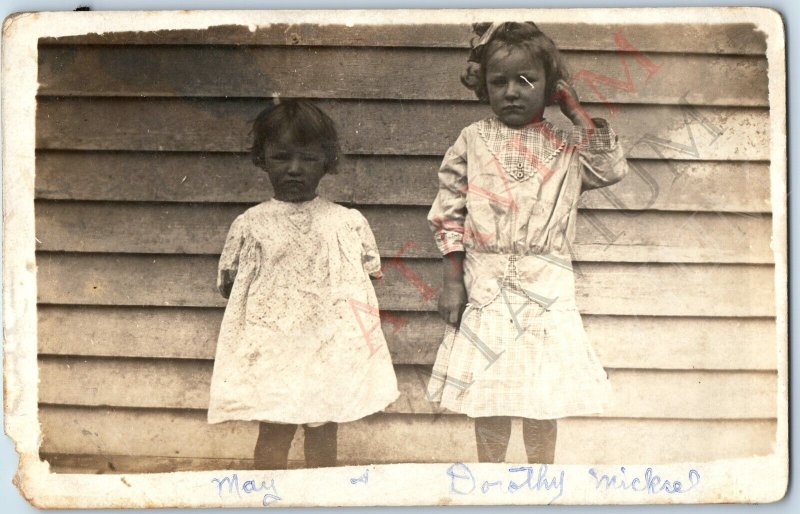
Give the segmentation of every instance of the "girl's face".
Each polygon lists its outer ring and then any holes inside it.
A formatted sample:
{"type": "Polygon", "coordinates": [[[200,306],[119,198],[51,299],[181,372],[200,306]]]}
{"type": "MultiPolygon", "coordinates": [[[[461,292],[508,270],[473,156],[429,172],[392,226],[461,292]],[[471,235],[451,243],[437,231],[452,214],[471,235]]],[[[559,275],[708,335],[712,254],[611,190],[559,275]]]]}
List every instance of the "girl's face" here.
{"type": "Polygon", "coordinates": [[[300,145],[282,138],[276,142],[267,142],[264,147],[265,167],[274,191],[275,198],[282,201],[299,202],[311,200],[316,197],[319,183],[321,179],[325,174],[325,153],[321,144],[314,144],[300,145]]]}
{"type": "Polygon", "coordinates": [[[489,56],[486,69],[486,83],[490,106],[499,119],[507,125],[516,128],[541,120],[545,106],[546,75],[541,63],[536,60],[524,49],[511,46],[502,46],[489,56]]]}

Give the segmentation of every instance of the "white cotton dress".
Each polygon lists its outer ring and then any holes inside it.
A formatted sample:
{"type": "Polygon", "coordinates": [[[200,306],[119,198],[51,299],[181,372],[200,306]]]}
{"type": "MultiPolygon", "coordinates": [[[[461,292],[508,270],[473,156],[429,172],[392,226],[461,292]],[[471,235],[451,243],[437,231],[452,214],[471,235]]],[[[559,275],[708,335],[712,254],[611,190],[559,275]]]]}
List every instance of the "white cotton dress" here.
{"type": "Polygon", "coordinates": [[[219,264],[218,287],[234,280],[220,330],[211,385],[208,422],[215,423],[231,420],[255,420],[269,422],[303,424],[352,421],[384,409],[400,395],[387,344],[381,330],[376,296],[369,276],[380,277],[381,264],[375,240],[366,220],[359,212],[316,197],[311,201],[295,203],[272,199],[248,210],[237,218],[231,226],[219,264]]]}

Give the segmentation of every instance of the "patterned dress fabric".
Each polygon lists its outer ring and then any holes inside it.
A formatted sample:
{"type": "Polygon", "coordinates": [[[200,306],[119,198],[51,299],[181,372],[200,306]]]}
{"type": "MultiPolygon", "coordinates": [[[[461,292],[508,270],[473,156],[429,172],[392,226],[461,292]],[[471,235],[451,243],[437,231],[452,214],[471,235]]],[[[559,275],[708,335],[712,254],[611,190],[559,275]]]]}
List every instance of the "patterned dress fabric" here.
{"type": "Polygon", "coordinates": [[[464,277],[468,295],[467,308],[458,327],[448,325],[428,385],[428,396],[446,409],[474,417],[502,415],[544,419],[600,413],[610,399],[611,386],[585,332],[577,306],[572,262],[579,198],[583,191],[614,184],[627,173],[627,163],[615,133],[604,120],[596,119],[597,128],[591,131],[579,127],[562,131],[546,121],[521,128],[510,128],[494,117],[467,126],[445,156],[439,172],[439,192],[427,217],[441,252],[465,251],[464,277]]]}
{"type": "Polygon", "coordinates": [[[212,379],[208,417],[210,424],[230,420],[253,420],[284,423],[311,424],[352,421],[382,410],[399,396],[395,374],[378,315],[378,304],[369,276],[380,277],[381,264],[375,240],[366,220],[358,211],[340,206],[318,197],[309,202],[293,203],[272,199],[250,209],[237,218],[231,226],[219,263],[218,287],[223,291],[233,283],[220,330],[212,379]]]}

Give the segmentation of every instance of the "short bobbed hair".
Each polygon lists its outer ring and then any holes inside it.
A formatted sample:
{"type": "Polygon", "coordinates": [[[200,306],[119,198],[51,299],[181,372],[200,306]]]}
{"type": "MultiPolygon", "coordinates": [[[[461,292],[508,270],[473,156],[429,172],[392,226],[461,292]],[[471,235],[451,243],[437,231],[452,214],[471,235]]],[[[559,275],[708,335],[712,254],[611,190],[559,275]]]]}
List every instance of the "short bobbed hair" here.
{"type": "Polygon", "coordinates": [[[309,101],[297,99],[281,99],[275,101],[259,113],[252,125],[253,143],[250,149],[252,162],[258,167],[265,168],[264,148],[269,142],[288,141],[298,145],[321,144],[325,155],[324,169],[326,173],[336,173],[336,168],[339,161],[340,149],[337,132],[333,120],[318,107],[309,101]]]}
{"type": "MultiPolygon", "coordinates": [[[[472,45],[473,49],[468,67],[461,75],[461,81],[464,86],[473,91],[481,102],[490,103],[486,83],[486,70],[487,64],[492,55],[500,49],[517,48],[527,51],[531,57],[542,64],[546,75],[546,105],[552,105],[556,103],[555,87],[558,80],[569,80],[569,73],[554,42],[532,22],[505,22],[500,25],[494,33],[489,41],[480,46],[476,46],[476,42],[473,38],[472,45]]],[[[477,23],[472,26],[474,31],[479,39],[490,27],[492,23],[477,23]]]]}

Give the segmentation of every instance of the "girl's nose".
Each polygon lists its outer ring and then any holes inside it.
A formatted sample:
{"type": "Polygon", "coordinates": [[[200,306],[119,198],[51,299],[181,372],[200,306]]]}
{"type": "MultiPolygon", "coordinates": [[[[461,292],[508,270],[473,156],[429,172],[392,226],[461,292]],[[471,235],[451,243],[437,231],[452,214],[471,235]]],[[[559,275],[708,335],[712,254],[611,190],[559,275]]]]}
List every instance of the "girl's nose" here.
{"type": "Polygon", "coordinates": [[[516,84],[512,82],[507,85],[505,92],[505,97],[508,98],[518,98],[520,93],[519,88],[516,84]]]}
{"type": "Polygon", "coordinates": [[[288,163],[288,167],[287,172],[293,175],[301,174],[302,169],[301,164],[300,158],[297,156],[293,156],[288,163]]]}

